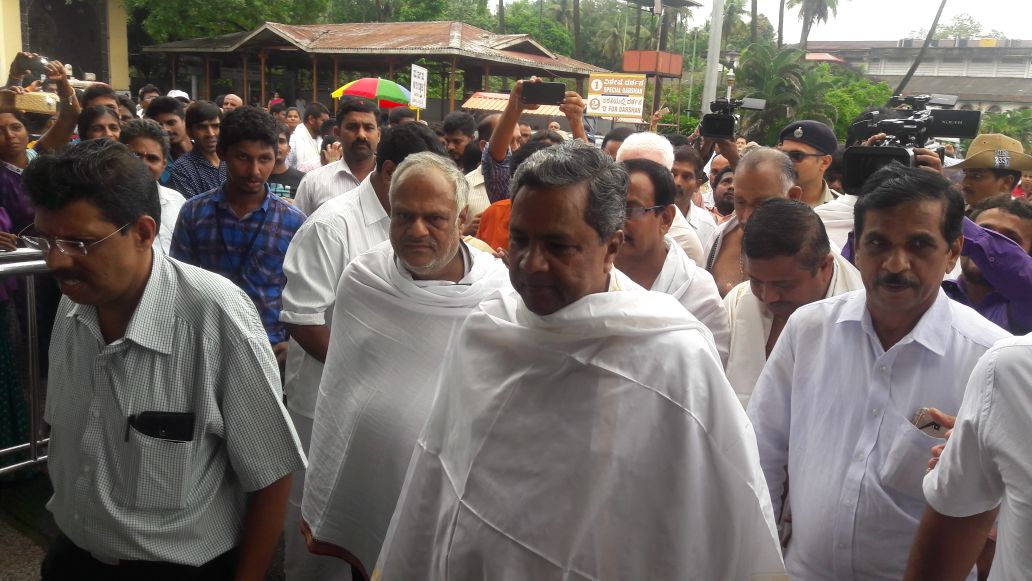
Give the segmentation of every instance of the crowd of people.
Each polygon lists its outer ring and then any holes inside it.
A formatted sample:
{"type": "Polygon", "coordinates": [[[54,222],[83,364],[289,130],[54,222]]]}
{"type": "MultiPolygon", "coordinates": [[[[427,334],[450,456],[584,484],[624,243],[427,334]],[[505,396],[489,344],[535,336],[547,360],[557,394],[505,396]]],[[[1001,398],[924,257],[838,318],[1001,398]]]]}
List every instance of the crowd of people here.
{"type": "Polygon", "coordinates": [[[363,98],[292,108],[278,98],[261,108],[229,93],[209,102],[145,84],[134,101],[101,83],[75,90],[58,61],[45,71],[59,103],[54,117],[28,114],[16,106],[15,95],[36,89],[15,66],[0,96],[0,252],[26,247],[41,251],[48,267],[39,313],[26,313],[16,281],[0,283],[0,445],[14,444],[27,433],[21,326],[34,315],[47,327],[45,420],[49,428],[50,510],[60,531],[41,566],[41,579],[263,579],[282,535],[287,580],[442,579],[1024,579],[1032,575],[1032,558],[1020,548],[1032,530],[1032,457],[1025,452],[1032,414],[1032,248],[1032,156],[1011,136],[980,134],[962,155],[916,147],[913,166],[886,165],[855,190],[842,192],[843,147],[883,141],[884,135],[841,142],[827,124],[794,120],[769,144],[615,128],[595,144],[581,96],[569,90],[559,108],[568,127],[534,128],[517,81],[502,112],[477,116],[460,110],[428,124],[404,106],[384,112],[363,98]]]}

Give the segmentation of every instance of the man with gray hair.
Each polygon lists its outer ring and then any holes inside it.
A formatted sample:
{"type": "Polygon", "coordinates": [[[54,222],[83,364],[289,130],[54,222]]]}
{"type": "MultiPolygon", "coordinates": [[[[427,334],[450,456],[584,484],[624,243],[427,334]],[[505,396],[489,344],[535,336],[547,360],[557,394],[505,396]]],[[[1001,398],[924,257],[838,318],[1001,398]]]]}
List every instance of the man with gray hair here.
{"type": "Polygon", "coordinates": [[[461,225],[467,210],[458,208],[470,185],[451,159],[428,151],[409,155],[396,169],[390,183],[390,239],[353,260],[340,279],[333,316],[334,324],[317,400],[302,511],[311,551],[341,557],[340,568],[354,567],[365,579],[373,568],[399,495],[416,440],[429,412],[448,340],[468,314],[483,299],[509,283],[503,262],[462,242],[461,225]]]}
{"type": "Polygon", "coordinates": [[[734,214],[730,219],[719,225],[714,235],[705,264],[715,279],[721,296],[726,296],[732,288],[746,280],[741,253],[743,234],[743,228],[756,208],[768,199],[777,198],[799,199],[802,189],[795,184],[795,171],[792,160],[784,153],[775,149],[765,147],[752,150],[740,160],[735,171],[734,180],[735,195],[734,214]]]}
{"type": "Polygon", "coordinates": [[[623,241],[628,174],[597,148],[574,141],[539,151],[522,164],[514,177],[509,252],[509,277],[513,285],[483,301],[458,329],[445,353],[430,416],[418,440],[373,577],[393,580],[610,578],[615,579],[782,579],[784,572],[766,486],[760,473],[755,437],[722,372],[719,357],[703,326],[670,295],[644,290],[612,267],[623,241]]]}

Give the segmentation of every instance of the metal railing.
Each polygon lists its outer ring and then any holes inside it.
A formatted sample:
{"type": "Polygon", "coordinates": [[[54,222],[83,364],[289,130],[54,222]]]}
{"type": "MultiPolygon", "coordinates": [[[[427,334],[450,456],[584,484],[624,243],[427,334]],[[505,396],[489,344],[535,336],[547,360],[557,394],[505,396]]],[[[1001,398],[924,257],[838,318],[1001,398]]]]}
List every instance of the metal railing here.
{"type": "Polygon", "coordinates": [[[35,276],[48,270],[41,252],[32,249],[20,248],[14,251],[0,253],[0,281],[13,277],[24,277],[26,301],[26,330],[28,350],[28,397],[30,420],[30,428],[29,441],[0,450],[0,458],[10,455],[28,451],[29,459],[0,468],[0,476],[43,463],[48,457],[40,452],[49,442],[49,438],[40,438],[42,427],[41,403],[44,398],[39,366],[38,326],[36,308],[36,299],[35,276]]]}

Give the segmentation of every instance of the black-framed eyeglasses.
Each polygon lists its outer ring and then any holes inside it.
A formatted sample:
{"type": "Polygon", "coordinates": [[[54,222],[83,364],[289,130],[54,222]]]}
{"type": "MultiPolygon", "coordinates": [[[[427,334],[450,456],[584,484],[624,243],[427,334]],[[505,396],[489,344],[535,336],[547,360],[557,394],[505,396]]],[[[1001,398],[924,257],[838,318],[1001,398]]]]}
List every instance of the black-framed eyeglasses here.
{"type": "Polygon", "coordinates": [[[41,251],[45,259],[49,255],[50,249],[55,248],[64,255],[73,256],[86,256],[89,248],[94,247],[111,238],[132,224],[131,222],[124,225],[105,237],[95,241],[87,243],[82,241],[74,240],[53,239],[49,237],[23,234],[26,230],[31,229],[32,225],[27,226],[19,232],[19,237],[27,247],[41,251]]]}
{"type": "Polygon", "coordinates": [[[826,155],[822,153],[808,153],[800,151],[782,151],[795,163],[800,163],[808,157],[822,157],[826,155]]]}
{"type": "Polygon", "coordinates": [[[650,212],[656,212],[657,214],[666,206],[659,205],[651,207],[626,207],[626,213],[627,219],[632,220],[640,219],[650,212]]]}

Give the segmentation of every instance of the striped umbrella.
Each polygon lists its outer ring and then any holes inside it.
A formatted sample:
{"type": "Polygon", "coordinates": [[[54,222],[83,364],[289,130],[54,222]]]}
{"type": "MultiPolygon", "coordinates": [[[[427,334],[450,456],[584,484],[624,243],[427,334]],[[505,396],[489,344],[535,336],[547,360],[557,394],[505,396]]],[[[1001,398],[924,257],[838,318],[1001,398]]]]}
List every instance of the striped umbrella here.
{"type": "Polygon", "coordinates": [[[334,98],[339,99],[345,95],[365,98],[375,100],[380,108],[385,109],[408,105],[410,101],[410,92],[402,86],[392,81],[380,78],[367,77],[350,82],[342,86],[330,95],[334,98]]]}

